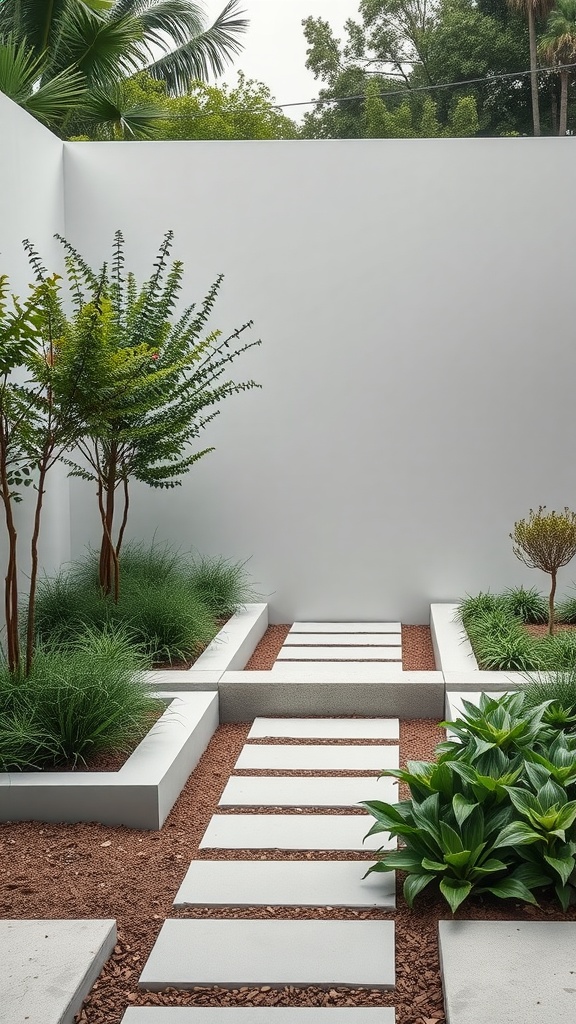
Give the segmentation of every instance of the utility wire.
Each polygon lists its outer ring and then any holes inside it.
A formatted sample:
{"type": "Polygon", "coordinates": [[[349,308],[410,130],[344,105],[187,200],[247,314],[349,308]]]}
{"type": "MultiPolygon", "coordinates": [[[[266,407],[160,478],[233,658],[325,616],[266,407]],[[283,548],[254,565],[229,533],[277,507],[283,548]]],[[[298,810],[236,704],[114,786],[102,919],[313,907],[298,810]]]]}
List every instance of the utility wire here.
{"type": "MultiPolygon", "coordinates": [[[[401,96],[406,97],[412,94],[467,86],[485,83],[492,83],[503,80],[521,78],[532,74],[531,69],[518,72],[497,74],[454,82],[412,87],[407,86],[403,89],[379,93],[375,98],[386,99],[401,96]]],[[[366,100],[366,94],[358,94],[344,97],[318,98],[313,100],[269,105],[274,109],[281,110],[296,107],[324,105],[351,101],[366,100]]],[[[192,120],[214,116],[214,112],[205,112],[190,116],[183,114],[172,114],[168,112],[162,115],[162,120],[175,120],[179,119],[192,120]]],[[[537,74],[549,74],[564,70],[576,69],[576,63],[556,65],[552,67],[535,69],[537,74]]],[[[243,109],[223,108],[219,113],[242,113],[243,109]]]]}

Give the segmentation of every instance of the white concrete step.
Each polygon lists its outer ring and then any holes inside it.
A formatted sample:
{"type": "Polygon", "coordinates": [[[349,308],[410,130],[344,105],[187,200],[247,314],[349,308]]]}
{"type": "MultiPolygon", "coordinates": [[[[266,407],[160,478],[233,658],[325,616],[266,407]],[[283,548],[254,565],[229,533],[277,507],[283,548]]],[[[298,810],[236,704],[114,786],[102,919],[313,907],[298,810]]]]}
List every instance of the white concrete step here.
{"type": "Polygon", "coordinates": [[[339,646],[308,647],[304,646],[283,646],[278,654],[277,661],[295,660],[304,661],[340,661],[345,660],[354,661],[389,661],[393,660],[401,661],[401,649],[396,646],[374,646],[370,647],[350,646],[345,647],[339,646]]]}
{"type": "Polygon", "coordinates": [[[388,633],[390,634],[370,633],[361,634],[353,633],[340,633],[336,634],[318,633],[303,634],[299,633],[288,633],[283,646],[291,646],[299,644],[305,646],[324,646],[328,645],[357,646],[381,645],[401,647],[401,633],[388,633]]]}
{"type": "Polygon", "coordinates": [[[349,719],[341,718],[262,718],[255,719],[248,734],[248,739],[273,737],[284,738],[363,739],[399,739],[399,719],[395,718],[372,719],[368,718],[349,719]]]}
{"type": "Polygon", "coordinates": [[[328,851],[335,850],[354,851],[396,848],[396,841],[391,839],[388,833],[374,835],[363,841],[374,821],[370,815],[304,814],[221,814],[213,816],[200,843],[200,849],[236,849],[319,850],[328,851]]]}
{"type": "Polygon", "coordinates": [[[0,920],[0,949],[2,953],[2,968],[0,972],[0,1021],[6,1024],[73,1024],[75,1017],[114,947],[116,940],[116,920],[5,920],[0,920]]]}
{"type": "Polygon", "coordinates": [[[395,745],[319,745],[247,744],[243,747],[234,769],[311,770],[323,771],[328,770],[371,770],[378,772],[386,768],[397,768],[399,764],[399,748],[395,745]]]}
{"type": "Polygon", "coordinates": [[[297,621],[291,626],[290,633],[401,633],[401,622],[305,622],[297,621]]]}
{"type": "Polygon", "coordinates": [[[444,920],[439,922],[440,958],[447,1020],[452,1024],[543,1024],[573,1024],[576,1019],[576,992],[575,973],[576,923],[563,921],[454,921],[444,920]]]}
{"type": "Polygon", "coordinates": [[[365,1008],[331,1007],[327,1008],[277,1007],[129,1007],[124,1014],[121,1024],[395,1024],[395,1010],[389,1007],[365,1008]]]}
{"type": "MultiPolygon", "coordinates": [[[[341,683],[368,683],[398,681],[409,681],[408,674],[403,672],[402,663],[398,661],[365,662],[361,661],[329,661],[325,662],[277,660],[270,671],[279,682],[286,682],[341,683]]],[[[417,676],[416,672],[410,675],[417,676]]]]}
{"type": "Polygon", "coordinates": [[[166,921],[140,977],[139,988],[158,991],[168,988],[187,989],[197,986],[216,985],[231,988],[247,985],[267,985],[278,987],[287,985],[332,987],[336,985],[388,989],[395,984],[394,922],[390,921],[246,920],[204,920],[183,919],[166,921]]]}
{"type": "Polygon", "coordinates": [[[395,908],[395,873],[374,873],[363,879],[368,866],[364,861],[277,861],[219,861],[195,860],[191,864],[174,901],[175,906],[231,907],[250,906],[304,906],[308,907],[395,908]]]}
{"type": "Polygon", "coordinates": [[[398,789],[396,781],[390,778],[340,777],[285,777],[274,776],[270,777],[232,777],[228,782],[219,801],[219,807],[332,807],[336,808],[353,807],[366,800],[396,801],[398,789]]]}

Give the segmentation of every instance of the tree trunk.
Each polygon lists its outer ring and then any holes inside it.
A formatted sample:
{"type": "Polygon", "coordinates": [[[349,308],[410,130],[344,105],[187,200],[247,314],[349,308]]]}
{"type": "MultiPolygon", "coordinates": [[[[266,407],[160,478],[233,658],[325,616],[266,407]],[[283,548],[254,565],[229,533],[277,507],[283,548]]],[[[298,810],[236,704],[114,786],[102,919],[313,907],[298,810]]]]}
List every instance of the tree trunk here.
{"type": "Polygon", "coordinates": [[[103,531],[101,545],[99,565],[99,580],[102,593],[106,596],[114,592],[114,599],[117,604],[119,596],[119,563],[113,539],[115,504],[115,495],[117,480],[117,467],[116,463],[117,453],[116,446],[112,444],[109,458],[108,471],[105,484],[100,483],[98,497],[103,531]]]}
{"type": "Polygon", "coordinates": [[[15,673],[20,667],[20,652],[18,622],[18,576],[17,553],[17,532],[14,523],[12,501],[11,502],[4,447],[0,446],[0,488],[1,492],[9,543],[9,556],[5,580],[4,597],[6,628],[8,669],[11,673],[15,673]]]}
{"type": "Polygon", "coordinates": [[[562,137],[566,136],[567,126],[568,89],[568,70],[561,70],[561,85],[560,108],[559,131],[558,135],[562,137]]]}
{"type": "Polygon", "coordinates": [[[558,106],[555,86],[552,86],[550,95],[551,105],[551,115],[552,135],[558,135],[558,106]]]}
{"type": "Polygon", "coordinates": [[[35,632],[35,605],[38,569],[38,542],[39,538],[44,494],[44,487],[46,478],[49,455],[45,450],[40,469],[38,484],[38,492],[35,511],[33,532],[31,542],[31,570],[27,620],[26,649],[26,676],[30,675],[33,660],[35,632]]]}
{"type": "Polygon", "coordinates": [[[532,8],[528,5],[528,22],[529,34],[531,81],[531,91],[533,118],[533,125],[534,137],[541,136],[540,123],[538,89],[537,56],[537,50],[535,20],[532,8]]]}
{"type": "Polygon", "coordinates": [[[554,603],[556,588],[556,579],[557,575],[555,571],[551,573],[551,589],[549,597],[549,610],[548,633],[551,637],[553,635],[554,627],[554,603]]]}

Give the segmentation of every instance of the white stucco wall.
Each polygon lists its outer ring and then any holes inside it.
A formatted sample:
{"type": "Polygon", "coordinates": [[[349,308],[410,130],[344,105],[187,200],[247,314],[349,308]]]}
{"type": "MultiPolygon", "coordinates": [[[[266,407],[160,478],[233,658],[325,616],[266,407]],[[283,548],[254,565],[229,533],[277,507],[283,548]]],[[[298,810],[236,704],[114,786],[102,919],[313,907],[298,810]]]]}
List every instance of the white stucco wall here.
{"type": "MultiPolygon", "coordinates": [[[[213,324],[226,330],[252,317],[264,344],[235,366],[235,376],[255,376],[264,388],[229,401],[204,437],[218,449],[192,470],[181,491],[140,493],[134,497],[130,533],[237,558],[251,558],[251,572],[272,605],[272,618],[398,618],[425,622],[430,600],[454,599],[466,591],[538,578],[516,563],[507,537],[513,522],[535,505],[576,505],[576,474],[573,455],[575,345],[571,305],[576,214],[573,202],[574,146],[569,139],[398,141],[271,143],[72,144],[65,145],[66,206],[63,214],[61,144],[0,96],[3,145],[0,155],[1,262],[21,289],[27,279],[19,241],[29,235],[50,261],[52,232],[61,229],[96,264],[106,257],[116,227],[126,234],[129,264],[140,276],[148,274],[161,237],[168,228],[176,229],[175,253],[186,262],[188,298],[201,298],[219,270],[227,276],[213,324]]],[[[91,488],[72,483],[72,551],[76,556],[98,532],[91,488]]],[[[61,494],[50,515],[53,554],[66,557],[66,503],[61,494]]]]}
{"type": "MultiPolygon", "coordinates": [[[[55,232],[65,233],[64,210],[63,143],[19,107],[0,93],[0,126],[2,141],[0,148],[0,274],[8,274],[12,292],[24,298],[33,277],[21,242],[26,238],[32,242],[49,271],[61,271],[62,263],[60,247],[53,237],[55,232]]],[[[52,474],[47,486],[41,546],[42,565],[48,570],[53,570],[70,557],[70,523],[69,488],[66,474],[57,467],[52,474]]],[[[21,586],[26,587],[27,553],[30,530],[31,494],[25,491],[26,500],[17,510],[21,554],[20,563],[24,573],[21,586]]],[[[3,575],[5,544],[3,518],[0,522],[0,563],[3,575]]]]}

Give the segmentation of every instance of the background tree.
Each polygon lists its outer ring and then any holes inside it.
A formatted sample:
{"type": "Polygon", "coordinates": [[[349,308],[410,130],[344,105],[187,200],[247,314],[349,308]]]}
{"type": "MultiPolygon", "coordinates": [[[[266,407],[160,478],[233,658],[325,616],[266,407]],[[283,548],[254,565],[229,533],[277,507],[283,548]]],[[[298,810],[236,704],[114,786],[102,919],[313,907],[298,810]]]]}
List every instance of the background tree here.
{"type": "Polygon", "coordinates": [[[513,542],[514,554],[529,567],[540,569],[551,576],[551,588],[549,598],[548,632],[552,636],[554,628],[554,603],[558,570],[572,559],[576,553],[576,514],[567,508],[561,513],[551,512],[547,514],[545,506],[540,506],[536,512],[531,509],[528,520],[521,520],[515,523],[513,532],[510,536],[513,542]]]}
{"type": "Polygon", "coordinates": [[[533,130],[534,136],[540,136],[541,132],[539,101],[539,88],[536,32],[536,21],[546,17],[554,5],[554,0],[509,0],[511,7],[524,15],[527,20],[529,36],[529,45],[531,94],[533,118],[533,130]]]}
{"type": "MultiPolygon", "coordinates": [[[[192,79],[206,80],[210,74],[219,74],[242,49],[241,38],[249,23],[239,13],[239,0],[230,0],[212,25],[206,26],[201,6],[191,0],[63,0],[48,4],[42,0],[4,0],[0,5],[0,43],[25,45],[28,62],[36,61],[34,90],[43,89],[51,82],[70,88],[70,74],[75,88],[80,81],[84,91],[83,109],[79,110],[77,101],[69,100],[66,110],[75,116],[76,132],[80,114],[85,110],[91,122],[120,123],[139,131],[153,132],[154,112],[150,109],[132,109],[127,103],[122,87],[125,80],[139,70],[147,70],[151,76],[165,82],[168,92],[174,95],[184,92],[192,79]]],[[[53,127],[66,131],[66,119],[55,117],[49,124],[53,127]]],[[[66,99],[60,88],[60,100],[66,99]]]]}
{"type": "MultiPolygon", "coordinates": [[[[576,62],[576,0],[556,0],[556,8],[550,13],[543,36],[540,41],[539,51],[552,66],[572,64],[576,62]]],[[[568,101],[568,93],[569,81],[573,76],[568,67],[562,67],[559,72],[561,85],[559,127],[558,135],[565,136],[567,131],[568,101]]]]}
{"type": "MultiPolygon", "coordinates": [[[[164,83],[152,78],[147,72],[141,72],[124,83],[124,93],[128,106],[139,108],[153,107],[157,111],[154,132],[154,138],[166,140],[294,139],[299,137],[298,126],[273,105],[270,90],[262,83],[249,80],[240,72],[236,87],[209,85],[202,82],[193,82],[185,96],[169,97],[164,83]]],[[[96,123],[93,133],[75,138],[122,139],[127,136],[121,124],[112,125],[96,123]]]]}
{"type": "MultiPolygon", "coordinates": [[[[133,275],[124,271],[124,244],[121,232],[116,233],[111,267],[106,264],[95,274],[76,250],[63,239],[74,312],[58,345],[57,359],[64,355],[71,374],[80,359],[83,365],[82,381],[74,387],[74,398],[83,422],[83,433],[77,447],[85,462],[68,462],[71,474],[95,483],[102,531],[99,567],[101,592],[119,596],[119,557],[129,512],[130,482],[135,479],[155,488],[178,487],[189,468],[212,449],[191,451],[191,446],[220,409],[214,407],[227,397],[259,386],[253,380],[237,383],[223,378],[229,365],[244,351],[260,344],[259,340],[237,345],[251,321],[223,339],[218,330],[201,337],[214,306],[223,279],[219,276],[198,310],[191,304],[178,316],[175,311],[182,285],[183,267],[179,261],[170,262],[173,233],[166,234],[149,280],[139,288],[133,275]]],[[[64,377],[56,401],[65,401],[70,388],[64,377]]]]}
{"type": "MultiPolygon", "coordinates": [[[[441,0],[424,6],[412,0],[360,0],[359,20],[346,22],[344,41],[337,39],[327,20],[308,18],[303,23],[308,46],[307,66],[323,84],[318,96],[325,101],[351,95],[359,99],[320,106],[304,116],[303,133],[306,137],[362,137],[365,127],[363,98],[368,81],[376,83],[390,113],[405,104],[410,105],[414,135],[420,135],[429,123],[432,133],[456,134],[459,124],[469,133],[473,99],[478,120],[477,133],[483,135],[527,134],[532,128],[529,76],[516,76],[526,65],[528,46],[527,26],[520,14],[507,6],[505,0],[441,0]],[[424,106],[431,100],[436,104],[435,119],[424,116],[424,106]],[[461,100],[467,100],[456,117],[456,107],[461,100]]],[[[549,87],[544,79],[539,89],[546,96],[549,87]]]]}

